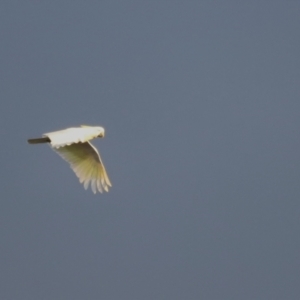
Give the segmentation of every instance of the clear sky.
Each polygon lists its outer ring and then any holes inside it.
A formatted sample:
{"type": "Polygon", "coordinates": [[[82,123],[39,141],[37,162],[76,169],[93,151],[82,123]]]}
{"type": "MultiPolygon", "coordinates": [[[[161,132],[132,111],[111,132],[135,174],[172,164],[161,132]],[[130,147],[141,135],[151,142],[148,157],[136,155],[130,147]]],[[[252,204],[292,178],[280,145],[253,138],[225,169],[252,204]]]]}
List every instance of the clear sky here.
{"type": "Polygon", "coordinates": [[[300,1],[69,1],[0,1],[0,77],[1,188],[0,193],[0,299],[27,300],[80,299],[129,300],[197,300],[300,299],[300,135],[300,1]],[[99,150],[113,185],[109,193],[95,195],[89,190],[85,191],[68,165],[46,145],[29,146],[25,140],[53,131],[82,124],[103,126],[106,130],[106,137],[93,143],[99,150]]]}

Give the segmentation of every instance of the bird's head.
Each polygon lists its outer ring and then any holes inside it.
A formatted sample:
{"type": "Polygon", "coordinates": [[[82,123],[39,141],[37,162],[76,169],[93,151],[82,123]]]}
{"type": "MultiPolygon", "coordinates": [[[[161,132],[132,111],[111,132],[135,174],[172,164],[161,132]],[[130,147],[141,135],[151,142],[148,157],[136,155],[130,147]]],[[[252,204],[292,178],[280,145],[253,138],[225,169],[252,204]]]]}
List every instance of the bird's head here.
{"type": "Polygon", "coordinates": [[[97,131],[98,131],[97,137],[102,138],[105,136],[105,131],[103,127],[97,127],[97,131]]]}

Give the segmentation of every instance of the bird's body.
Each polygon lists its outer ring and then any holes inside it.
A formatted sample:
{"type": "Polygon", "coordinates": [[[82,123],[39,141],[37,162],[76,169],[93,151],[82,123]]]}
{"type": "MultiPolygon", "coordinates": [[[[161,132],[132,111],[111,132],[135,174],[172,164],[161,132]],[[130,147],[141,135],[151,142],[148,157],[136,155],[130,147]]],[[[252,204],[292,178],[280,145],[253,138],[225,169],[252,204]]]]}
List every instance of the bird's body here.
{"type": "Polygon", "coordinates": [[[94,194],[98,191],[102,193],[103,190],[108,191],[111,184],[97,149],[88,141],[98,137],[104,137],[104,128],[100,127],[83,126],[76,128],[70,128],[58,131],[43,134],[43,138],[29,139],[28,144],[50,143],[52,149],[56,151],[62,158],[68,162],[80,181],[83,185],[86,190],[90,184],[94,194]]]}

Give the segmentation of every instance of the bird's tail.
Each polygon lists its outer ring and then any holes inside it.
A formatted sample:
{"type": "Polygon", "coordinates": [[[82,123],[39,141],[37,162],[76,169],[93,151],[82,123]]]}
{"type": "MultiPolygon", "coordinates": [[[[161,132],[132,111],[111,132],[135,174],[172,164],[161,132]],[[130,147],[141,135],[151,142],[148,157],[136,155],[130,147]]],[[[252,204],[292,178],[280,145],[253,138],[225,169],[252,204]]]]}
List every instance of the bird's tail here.
{"type": "Polygon", "coordinates": [[[41,137],[43,138],[28,139],[28,143],[31,144],[36,144],[45,143],[49,143],[50,141],[51,140],[47,137],[41,137]]]}

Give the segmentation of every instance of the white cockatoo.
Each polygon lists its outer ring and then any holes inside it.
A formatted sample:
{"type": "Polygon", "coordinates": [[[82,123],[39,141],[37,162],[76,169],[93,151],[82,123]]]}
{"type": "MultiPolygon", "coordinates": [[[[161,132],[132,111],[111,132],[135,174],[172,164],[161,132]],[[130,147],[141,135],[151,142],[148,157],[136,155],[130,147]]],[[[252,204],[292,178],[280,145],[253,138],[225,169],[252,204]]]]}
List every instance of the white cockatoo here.
{"type": "Polygon", "coordinates": [[[97,150],[89,141],[95,138],[99,138],[104,137],[105,131],[103,127],[82,126],[77,128],[70,128],[63,130],[42,134],[42,138],[30,139],[28,140],[28,144],[50,143],[51,148],[57,152],[64,160],[66,160],[79,179],[80,183],[83,183],[85,189],[87,189],[90,183],[91,188],[94,193],[98,191],[102,193],[103,190],[107,192],[112,185],[109,179],[99,154],[97,150]]]}

